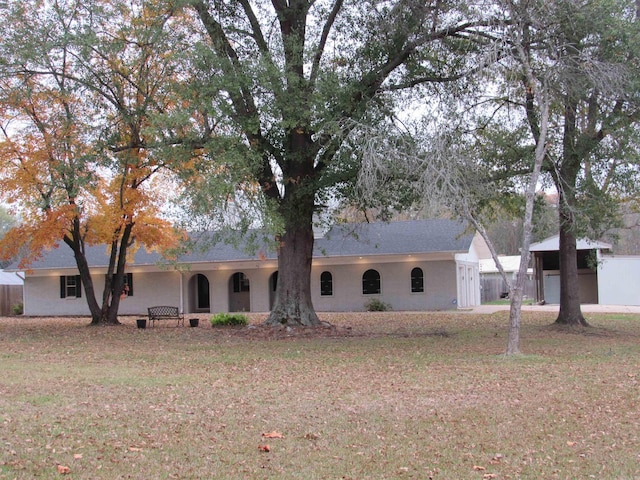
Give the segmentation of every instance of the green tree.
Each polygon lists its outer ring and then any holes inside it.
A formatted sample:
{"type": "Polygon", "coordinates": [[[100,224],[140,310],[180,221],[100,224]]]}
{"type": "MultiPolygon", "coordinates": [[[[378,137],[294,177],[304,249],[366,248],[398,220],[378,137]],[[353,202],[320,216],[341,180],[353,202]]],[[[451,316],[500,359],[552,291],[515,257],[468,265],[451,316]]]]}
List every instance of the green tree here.
{"type": "MultiPolygon", "coordinates": [[[[638,3],[628,0],[593,0],[585,2],[560,0],[552,2],[541,2],[533,8],[528,4],[514,2],[515,7],[532,19],[525,32],[530,38],[527,50],[538,72],[553,62],[555,75],[549,82],[552,100],[550,137],[545,166],[559,194],[560,262],[561,300],[557,323],[587,325],[580,307],[576,251],[576,238],[584,236],[599,237],[610,225],[610,220],[615,219],[617,206],[611,193],[629,181],[628,177],[636,178],[637,171],[629,168],[629,158],[615,155],[612,146],[630,140],[640,118],[640,30],[638,26],[638,3]],[[530,28],[534,24],[543,28],[530,28]]],[[[525,89],[522,98],[532,136],[537,139],[540,128],[537,109],[533,106],[533,93],[525,89]]]]}
{"type": "Polygon", "coordinates": [[[0,205],[0,238],[4,236],[8,230],[10,230],[16,222],[16,220],[9,212],[5,206],[0,205]]]}
{"type": "MultiPolygon", "coordinates": [[[[275,302],[267,323],[315,325],[320,323],[311,302],[310,277],[314,238],[313,231],[314,214],[322,210],[327,198],[346,195],[351,191],[359,169],[358,157],[351,148],[366,139],[360,126],[384,125],[411,95],[434,96],[443,83],[460,78],[478,66],[487,40],[484,31],[489,22],[482,17],[490,11],[483,5],[437,0],[430,1],[396,0],[387,2],[335,0],[247,1],[230,2],[191,0],[190,4],[200,21],[205,35],[194,47],[195,63],[201,67],[197,95],[208,103],[212,118],[221,118],[218,129],[236,133],[246,150],[248,179],[258,186],[279,229],[277,239],[279,276],[275,302]]],[[[230,148],[220,148],[220,138],[207,144],[208,155],[227,160],[230,148]]],[[[241,169],[235,157],[233,170],[241,169]]]]}
{"type": "Polygon", "coordinates": [[[562,269],[562,301],[558,322],[585,323],[579,305],[575,235],[585,232],[602,232],[613,217],[615,204],[609,194],[613,185],[628,187],[635,182],[624,181],[625,176],[637,172],[613,145],[629,144],[638,114],[637,29],[634,6],[629,2],[589,1],[521,2],[508,0],[496,3],[498,15],[490,34],[497,44],[495,60],[478,79],[476,90],[468,90],[459,102],[452,102],[448,114],[449,123],[427,122],[406,139],[394,143],[393,148],[380,148],[391,141],[380,136],[366,154],[370,164],[361,177],[362,192],[372,192],[391,184],[394,178],[411,179],[409,186],[422,192],[429,203],[443,203],[454,212],[468,219],[485,238],[500,269],[495,250],[482,221],[493,215],[496,205],[513,209],[524,192],[526,201],[520,246],[522,258],[517,281],[510,286],[512,300],[511,305],[508,353],[519,353],[520,304],[533,225],[535,190],[542,168],[546,171],[559,192],[562,269]],[[494,76],[494,83],[481,83],[490,73],[494,76]],[[420,130],[429,133],[416,145],[420,130]]]}
{"type": "MultiPolygon", "coordinates": [[[[16,224],[16,220],[9,212],[5,206],[0,205],[0,239],[16,224]]],[[[11,262],[12,258],[7,260],[0,260],[0,269],[6,268],[11,262]]]]}

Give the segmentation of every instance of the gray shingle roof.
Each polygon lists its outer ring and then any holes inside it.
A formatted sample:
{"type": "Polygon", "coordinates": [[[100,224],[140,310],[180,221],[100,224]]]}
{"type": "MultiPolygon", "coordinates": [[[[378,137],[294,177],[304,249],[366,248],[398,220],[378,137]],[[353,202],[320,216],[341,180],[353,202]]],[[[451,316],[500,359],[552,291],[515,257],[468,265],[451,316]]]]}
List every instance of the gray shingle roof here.
{"type": "Polygon", "coordinates": [[[403,221],[386,223],[352,224],[339,224],[335,226],[321,239],[317,239],[315,245],[317,254],[324,252],[328,256],[352,256],[429,253],[442,252],[467,252],[473,238],[473,233],[465,233],[466,224],[456,221],[441,219],[428,220],[403,221]]]}
{"type": "MultiPolygon", "coordinates": [[[[439,219],[380,223],[340,224],[333,226],[323,237],[315,240],[314,257],[355,256],[431,253],[442,252],[468,252],[474,234],[466,232],[466,224],[458,221],[439,219]]],[[[254,253],[248,253],[242,245],[236,246],[221,241],[204,249],[196,249],[179,257],[179,263],[187,263],[224,262],[263,259],[276,259],[275,250],[263,247],[254,253]]],[[[58,248],[44,252],[42,257],[31,265],[32,270],[67,268],[75,268],[75,262],[71,250],[64,244],[58,248]]],[[[102,267],[107,265],[108,261],[106,246],[93,246],[87,248],[87,260],[92,267],[102,267]]],[[[154,265],[163,261],[157,252],[148,252],[142,248],[135,253],[134,265],[154,265]]]]}

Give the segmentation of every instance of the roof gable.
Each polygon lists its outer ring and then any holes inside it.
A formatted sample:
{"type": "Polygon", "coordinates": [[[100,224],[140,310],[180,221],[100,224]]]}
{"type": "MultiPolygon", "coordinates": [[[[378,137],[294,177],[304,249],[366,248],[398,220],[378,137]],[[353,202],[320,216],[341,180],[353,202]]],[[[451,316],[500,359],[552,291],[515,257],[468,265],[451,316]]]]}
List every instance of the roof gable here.
{"type": "MultiPolygon", "coordinates": [[[[545,239],[540,242],[534,243],[530,245],[529,251],[533,252],[536,251],[559,251],[559,235],[555,235],[545,239]]],[[[593,249],[608,250],[612,248],[611,244],[587,239],[577,239],[576,242],[577,246],[577,250],[595,250],[593,249]]]]}

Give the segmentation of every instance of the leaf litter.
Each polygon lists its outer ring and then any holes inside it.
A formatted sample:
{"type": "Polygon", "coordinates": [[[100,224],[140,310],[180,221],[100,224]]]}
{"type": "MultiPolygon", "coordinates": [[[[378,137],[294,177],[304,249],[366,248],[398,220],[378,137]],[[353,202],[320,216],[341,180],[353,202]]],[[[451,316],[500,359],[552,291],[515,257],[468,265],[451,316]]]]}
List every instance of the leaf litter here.
{"type": "Polygon", "coordinates": [[[383,314],[322,314],[333,327],[313,329],[275,329],[260,325],[265,316],[252,315],[253,328],[224,329],[163,327],[136,330],[134,318],[124,318],[122,327],[87,328],[88,319],[0,319],[0,337],[4,378],[0,382],[1,440],[9,454],[0,464],[11,478],[47,477],[52,465],[66,467],[74,478],[124,478],[144,473],[152,477],[211,479],[211,473],[250,478],[348,478],[466,478],[473,469],[484,478],[531,477],[578,477],[596,473],[602,477],[640,477],[638,453],[640,413],[637,394],[639,367],[639,317],[589,318],[598,334],[554,328],[552,316],[525,314],[522,345],[526,355],[510,361],[500,355],[506,344],[506,315],[424,314],[394,312],[383,314]],[[248,453],[256,449],[256,432],[261,432],[257,451],[270,454],[254,461],[248,453]]]}

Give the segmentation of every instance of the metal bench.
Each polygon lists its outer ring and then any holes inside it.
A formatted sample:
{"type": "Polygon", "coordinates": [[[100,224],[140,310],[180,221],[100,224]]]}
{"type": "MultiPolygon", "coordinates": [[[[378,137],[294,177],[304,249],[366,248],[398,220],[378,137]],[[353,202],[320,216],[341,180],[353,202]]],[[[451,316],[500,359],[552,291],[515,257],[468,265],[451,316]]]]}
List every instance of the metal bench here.
{"type": "Polygon", "coordinates": [[[177,326],[184,325],[184,315],[180,313],[178,307],[170,306],[155,306],[151,307],[148,307],[148,314],[150,326],[154,326],[155,321],[164,320],[170,320],[172,319],[177,320],[177,326]]]}

